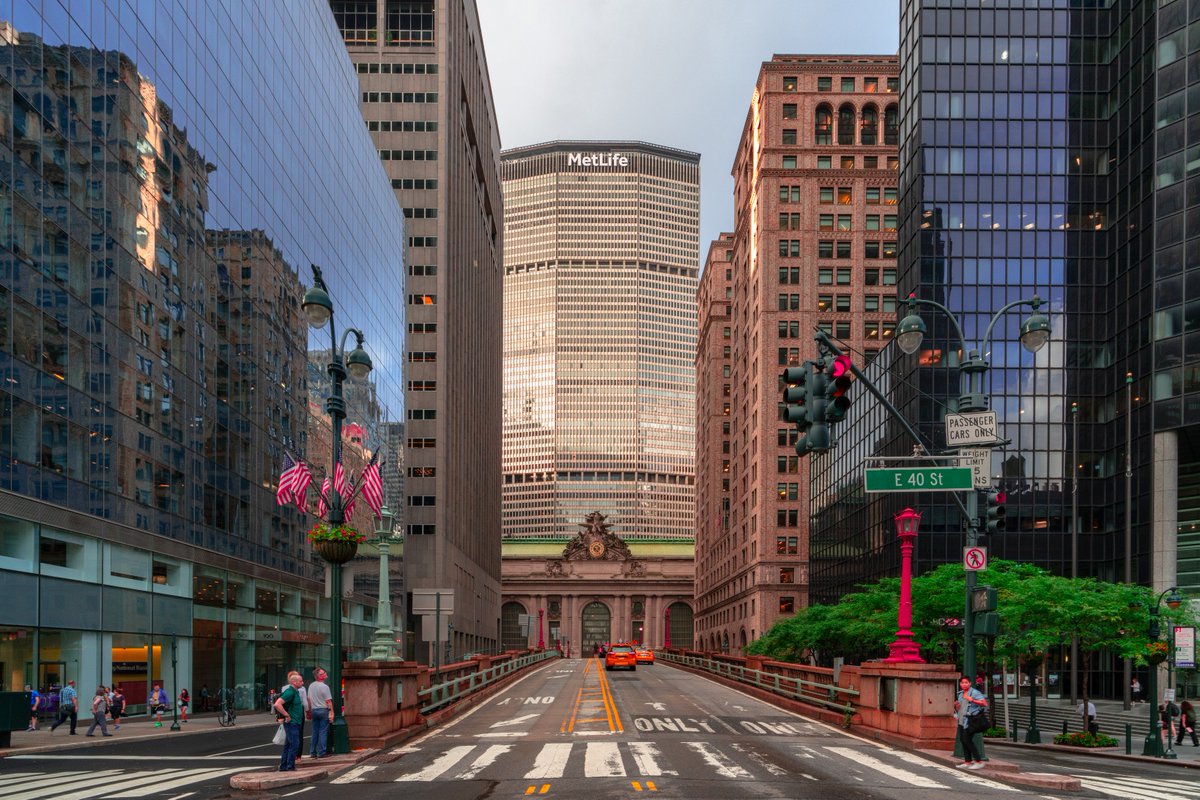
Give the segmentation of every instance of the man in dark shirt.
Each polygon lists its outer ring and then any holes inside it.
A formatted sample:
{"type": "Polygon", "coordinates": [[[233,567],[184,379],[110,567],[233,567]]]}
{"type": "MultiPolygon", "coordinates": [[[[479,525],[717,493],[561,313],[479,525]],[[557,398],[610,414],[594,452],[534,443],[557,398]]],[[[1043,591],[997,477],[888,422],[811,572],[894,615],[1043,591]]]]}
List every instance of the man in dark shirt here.
{"type": "Polygon", "coordinates": [[[296,759],[300,750],[300,731],[305,715],[305,710],[298,690],[303,684],[303,679],[299,672],[293,671],[288,674],[288,688],[275,700],[274,709],[278,716],[284,718],[283,724],[287,738],[282,753],[279,771],[294,771],[296,759]]]}

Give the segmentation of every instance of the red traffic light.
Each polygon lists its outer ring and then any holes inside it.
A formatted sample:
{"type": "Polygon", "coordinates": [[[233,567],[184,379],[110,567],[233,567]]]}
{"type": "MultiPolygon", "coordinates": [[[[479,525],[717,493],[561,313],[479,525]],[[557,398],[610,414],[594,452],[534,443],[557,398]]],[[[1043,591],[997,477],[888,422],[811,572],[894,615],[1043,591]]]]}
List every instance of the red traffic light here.
{"type": "Polygon", "coordinates": [[[851,360],[849,356],[842,355],[836,357],[833,362],[831,368],[831,377],[837,379],[851,374],[851,360]]]}
{"type": "Polygon", "coordinates": [[[1006,493],[1001,491],[994,491],[989,498],[994,504],[1001,505],[1005,503],[1007,498],[1006,493]]]}

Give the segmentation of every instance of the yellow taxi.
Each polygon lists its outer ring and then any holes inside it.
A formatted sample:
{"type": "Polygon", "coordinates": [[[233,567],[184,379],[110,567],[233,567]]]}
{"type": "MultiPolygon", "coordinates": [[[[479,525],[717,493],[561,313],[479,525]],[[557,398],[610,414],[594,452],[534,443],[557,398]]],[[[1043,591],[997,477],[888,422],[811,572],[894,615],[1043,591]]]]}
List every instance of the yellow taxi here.
{"type": "Polygon", "coordinates": [[[616,644],[611,647],[606,654],[605,659],[606,670],[610,671],[618,667],[627,667],[631,670],[636,670],[637,660],[634,648],[628,644],[616,644]]]}
{"type": "Polygon", "coordinates": [[[637,664],[643,664],[654,665],[654,654],[652,650],[642,646],[635,646],[635,657],[637,664]]]}

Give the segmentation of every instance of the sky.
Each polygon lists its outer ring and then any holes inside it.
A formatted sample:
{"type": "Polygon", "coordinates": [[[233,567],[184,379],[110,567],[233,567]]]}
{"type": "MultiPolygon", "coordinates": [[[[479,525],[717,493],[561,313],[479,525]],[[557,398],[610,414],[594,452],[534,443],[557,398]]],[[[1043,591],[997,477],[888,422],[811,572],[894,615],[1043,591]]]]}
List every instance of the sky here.
{"type": "Polygon", "coordinates": [[[761,63],[776,54],[895,54],[898,48],[899,0],[530,0],[477,0],[503,149],[562,139],[617,139],[636,140],[701,153],[700,259],[720,232],[733,229],[731,166],[761,63]]]}

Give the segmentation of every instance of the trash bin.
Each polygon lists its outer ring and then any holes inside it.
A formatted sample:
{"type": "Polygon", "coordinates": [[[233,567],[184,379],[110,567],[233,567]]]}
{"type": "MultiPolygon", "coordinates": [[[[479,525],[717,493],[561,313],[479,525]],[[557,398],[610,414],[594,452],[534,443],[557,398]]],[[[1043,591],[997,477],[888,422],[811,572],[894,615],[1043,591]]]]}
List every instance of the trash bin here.
{"type": "Polygon", "coordinates": [[[0,692],[0,748],[6,748],[11,747],[11,731],[24,731],[29,725],[32,703],[31,694],[26,692],[0,692]]]}

